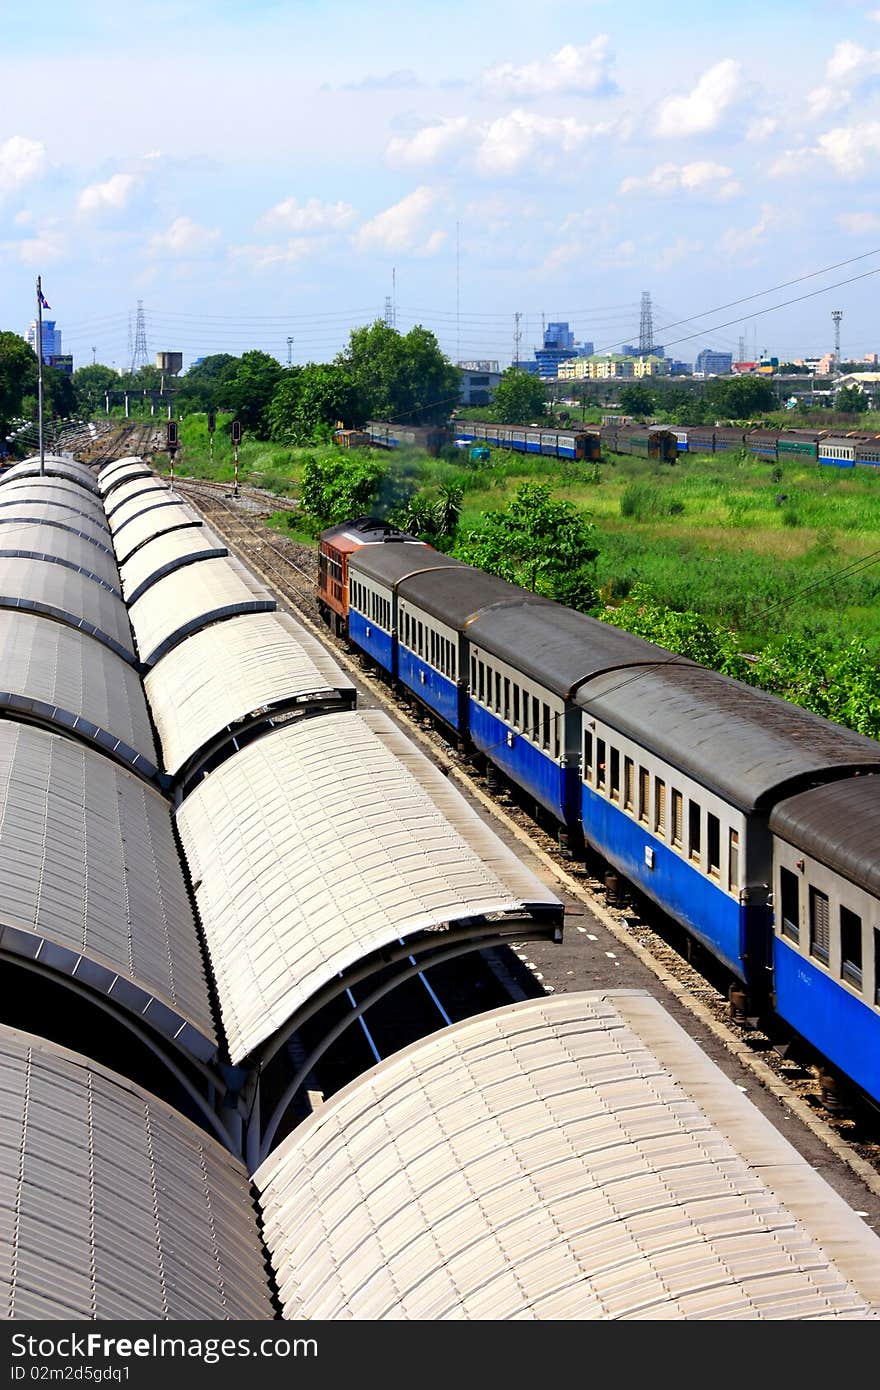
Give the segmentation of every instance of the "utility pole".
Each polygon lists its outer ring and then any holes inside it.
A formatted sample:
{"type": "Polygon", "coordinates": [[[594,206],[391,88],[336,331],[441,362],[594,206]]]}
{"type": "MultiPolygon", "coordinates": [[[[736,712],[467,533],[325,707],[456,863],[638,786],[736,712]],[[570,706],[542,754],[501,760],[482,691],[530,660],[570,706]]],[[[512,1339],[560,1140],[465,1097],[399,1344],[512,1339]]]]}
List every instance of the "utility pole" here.
{"type": "Polygon", "coordinates": [[[522,316],[520,312],[514,312],[514,333],[513,337],[514,347],[514,366],[519,369],[520,357],[520,349],[522,337],[521,320],[522,316]]]}
{"type": "Polygon", "coordinates": [[[44,475],[45,471],[44,437],[43,352],[42,311],[44,301],[41,286],[41,277],[37,276],[36,285],[38,317],[38,331],[37,336],[38,354],[38,429],[40,476],[44,475]]]}
{"type": "Polygon", "coordinates": [[[834,326],[834,350],[835,366],[839,371],[840,365],[840,325],[844,312],[837,309],[832,311],[831,315],[834,326]]]}
{"type": "Polygon", "coordinates": [[[91,349],[93,356],[93,366],[96,362],[96,347],[94,344],[91,349]]]}
{"type": "Polygon", "coordinates": [[[289,335],[287,337],[287,365],[289,369],[292,364],[292,356],[293,336],[289,335]]]}

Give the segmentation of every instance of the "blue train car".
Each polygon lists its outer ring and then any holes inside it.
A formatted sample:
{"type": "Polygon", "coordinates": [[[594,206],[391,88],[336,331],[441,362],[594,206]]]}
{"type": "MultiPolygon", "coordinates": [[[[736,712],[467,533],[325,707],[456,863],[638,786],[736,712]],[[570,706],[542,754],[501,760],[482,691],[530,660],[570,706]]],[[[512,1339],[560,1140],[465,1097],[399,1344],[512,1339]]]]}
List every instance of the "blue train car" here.
{"type": "Polygon", "coordinates": [[[398,586],[401,579],[424,570],[432,570],[445,566],[459,566],[459,562],[435,550],[424,542],[413,538],[384,545],[365,546],[353,553],[349,561],[348,630],[349,640],[392,677],[398,676],[398,641],[400,626],[398,607],[398,586]]]}
{"type": "Polygon", "coordinates": [[[880,744],[762,692],[702,668],[673,662],[627,674],[609,674],[587,683],[575,697],[582,710],[581,812],[584,838],[678,921],[756,993],[766,991],[772,965],[770,914],[772,850],[768,818],[773,802],[812,783],[841,776],[860,767],[880,766],[880,744]]]}
{"type": "Polygon", "coordinates": [[[461,420],[455,422],[457,439],[466,443],[482,442],[515,451],[580,461],[597,461],[600,456],[600,441],[598,432],[585,429],[560,430],[538,426],[523,426],[461,420]]]}
{"type": "Polygon", "coordinates": [[[818,464],[846,468],[854,467],[856,456],[856,444],[854,440],[845,437],[833,436],[828,436],[818,442],[818,464]]]}
{"type": "Polygon", "coordinates": [[[880,1105],[880,863],[877,852],[880,841],[880,775],[861,775],[810,789],[779,803],[769,817],[774,849],[773,899],[774,903],[773,965],[774,1005],[777,1013],[880,1105]]]}

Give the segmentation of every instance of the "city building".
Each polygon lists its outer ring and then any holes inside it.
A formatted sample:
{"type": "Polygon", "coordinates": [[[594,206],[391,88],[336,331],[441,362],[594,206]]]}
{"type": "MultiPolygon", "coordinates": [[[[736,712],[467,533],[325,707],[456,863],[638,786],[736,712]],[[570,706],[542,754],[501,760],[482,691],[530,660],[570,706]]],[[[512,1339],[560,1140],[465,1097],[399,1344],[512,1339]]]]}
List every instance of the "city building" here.
{"type": "Polygon", "coordinates": [[[665,376],[670,374],[670,363],[666,358],[655,354],[650,354],[646,356],[637,357],[634,362],[633,373],[637,379],[652,376],[665,376]]]}
{"type": "Polygon", "coordinates": [[[669,361],[653,354],[643,357],[610,353],[579,356],[561,364],[558,370],[558,380],[599,380],[639,378],[669,374],[669,361]]]}
{"type": "MultiPolygon", "coordinates": [[[[62,337],[61,330],[56,327],[56,321],[44,319],[42,323],[42,344],[44,365],[49,365],[49,359],[54,356],[62,356],[62,337]]],[[[28,344],[36,354],[37,350],[38,320],[32,320],[24,337],[28,344]]]]}
{"type": "Polygon", "coordinates": [[[461,380],[460,405],[465,406],[482,407],[490,404],[501,376],[498,360],[472,360],[457,362],[461,380]]]}
{"type": "Polygon", "coordinates": [[[726,375],[730,374],[733,361],[732,353],[718,351],[707,348],[701,351],[697,356],[695,364],[695,373],[703,376],[726,375]]]}
{"type": "Polygon", "coordinates": [[[863,391],[867,397],[872,408],[876,408],[880,398],[880,371],[851,373],[841,376],[836,383],[837,390],[847,387],[856,387],[863,391]]]}
{"type": "Polygon", "coordinates": [[[73,359],[72,355],[52,355],[48,360],[48,365],[68,376],[73,376],[73,359]]]}

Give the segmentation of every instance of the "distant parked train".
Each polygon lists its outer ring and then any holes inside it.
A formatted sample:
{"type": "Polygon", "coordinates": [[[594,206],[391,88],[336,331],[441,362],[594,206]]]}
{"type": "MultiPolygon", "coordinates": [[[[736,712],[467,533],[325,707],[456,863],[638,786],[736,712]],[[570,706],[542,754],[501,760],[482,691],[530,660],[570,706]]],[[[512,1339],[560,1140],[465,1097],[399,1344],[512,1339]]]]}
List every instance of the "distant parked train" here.
{"type": "Polygon", "coordinates": [[[457,561],[369,517],[323,532],[319,599],[325,617],[388,676],[555,819],[562,837],[591,846],[721,960],[749,996],[770,1001],[777,1014],[877,1103],[880,1099],[880,743],[684,659],[643,640],[457,561]]]}
{"type": "Polygon", "coordinates": [[[455,422],[456,439],[466,444],[483,442],[513,451],[583,461],[597,461],[600,456],[601,445],[598,433],[590,430],[562,430],[533,426],[499,424],[463,420],[455,422]]]}

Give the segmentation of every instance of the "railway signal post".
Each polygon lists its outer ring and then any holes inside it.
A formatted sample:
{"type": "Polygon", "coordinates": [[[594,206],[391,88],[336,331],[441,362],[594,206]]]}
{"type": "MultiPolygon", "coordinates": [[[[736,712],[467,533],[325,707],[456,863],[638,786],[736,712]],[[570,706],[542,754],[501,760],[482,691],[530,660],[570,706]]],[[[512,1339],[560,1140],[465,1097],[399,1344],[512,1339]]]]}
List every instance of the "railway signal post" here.
{"type": "Polygon", "coordinates": [[[170,486],[173,492],[174,480],[174,468],[175,456],[179,445],[178,422],[170,419],[166,423],[166,449],[170,458],[170,486]]]}
{"type": "Polygon", "coordinates": [[[231,424],[231,437],[233,448],[234,470],[234,480],[232,496],[239,497],[239,448],[241,440],[241,422],[238,420],[233,420],[231,424]]]}
{"type": "Polygon", "coordinates": [[[209,434],[210,462],[213,474],[214,456],[214,437],[216,425],[216,413],[214,409],[210,409],[207,414],[207,426],[209,434]]]}

